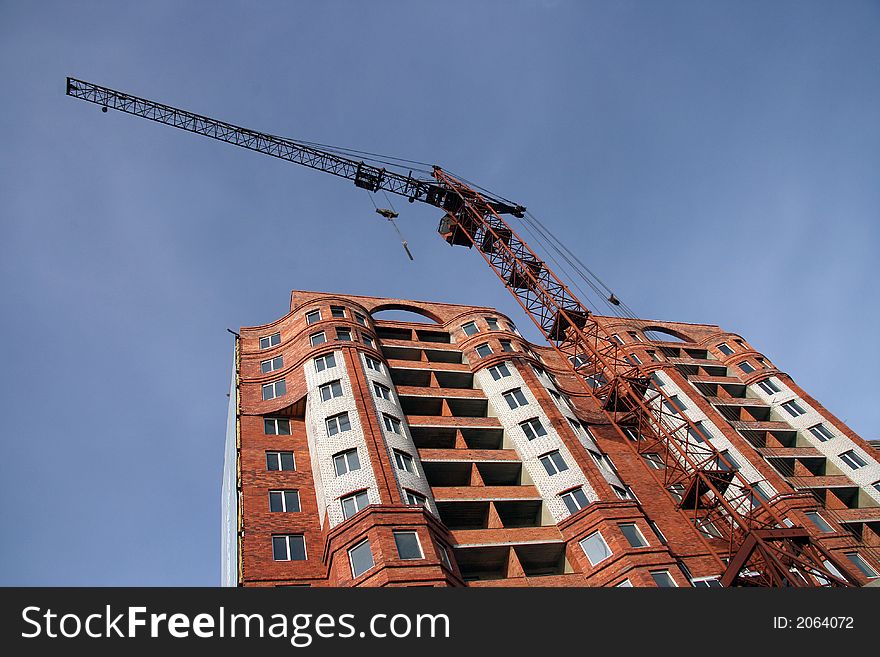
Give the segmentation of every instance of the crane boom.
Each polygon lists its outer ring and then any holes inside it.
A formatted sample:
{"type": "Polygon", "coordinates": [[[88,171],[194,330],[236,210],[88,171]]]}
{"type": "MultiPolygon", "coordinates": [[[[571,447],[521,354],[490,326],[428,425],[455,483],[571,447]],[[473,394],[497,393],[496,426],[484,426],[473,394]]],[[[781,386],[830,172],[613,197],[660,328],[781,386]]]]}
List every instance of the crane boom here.
{"type": "Polygon", "coordinates": [[[383,190],[440,208],[445,212],[439,231],[449,244],[476,248],[550,344],[559,354],[612,427],[636,455],[660,451],[666,455],[664,470],[647,470],[668,493],[673,486],[682,492],[677,505],[708,538],[700,539],[725,573],[721,581],[725,586],[746,582],[739,577],[743,570],[761,574],[748,580],[749,585],[809,586],[795,571],[806,572],[836,586],[857,586],[857,582],[808,531],[803,496],[784,494],[768,502],[756,490],[755,482],[746,478],[710,441],[700,439],[701,430],[685,414],[676,412],[673,400],[650,380],[652,367],[629,362],[584,305],[500,215],[524,216],[525,207],[477,189],[435,165],[429,178],[421,178],[368,164],[315,146],[259,132],[69,77],[66,95],[185,130],[352,180],[355,185],[373,192],[383,190]],[[787,498],[799,497],[798,505],[790,506],[787,498]]]}
{"type": "MultiPolygon", "coordinates": [[[[416,177],[373,165],[292,140],[238,126],[222,121],[84,81],[67,77],[67,95],[99,105],[105,109],[110,108],[272,156],[350,180],[358,187],[374,192],[382,190],[405,197],[411,202],[419,201],[445,209],[453,209],[449,204],[455,202],[434,179],[416,177]]],[[[489,195],[487,199],[497,213],[522,217],[526,208],[489,195]]]]}

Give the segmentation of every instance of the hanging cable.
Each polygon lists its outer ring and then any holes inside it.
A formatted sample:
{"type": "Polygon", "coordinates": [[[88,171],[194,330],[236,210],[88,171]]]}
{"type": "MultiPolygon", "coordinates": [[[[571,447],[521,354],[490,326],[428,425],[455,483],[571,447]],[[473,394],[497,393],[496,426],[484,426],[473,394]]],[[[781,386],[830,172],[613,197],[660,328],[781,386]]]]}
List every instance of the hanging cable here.
{"type": "Polygon", "coordinates": [[[408,247],[408,243],[394,220],[394,219],[400,215],[394,210],[394,207],[387,193],[383,191],[390,207],[389,209],[384,208],[380,208],[376,205],[372,195],[369,191],[367,193],[374,207],[376,213],[386,218],[392,225],[400,238],[403,247],[407,255],[412,262],[414,258],[408,247]]]}

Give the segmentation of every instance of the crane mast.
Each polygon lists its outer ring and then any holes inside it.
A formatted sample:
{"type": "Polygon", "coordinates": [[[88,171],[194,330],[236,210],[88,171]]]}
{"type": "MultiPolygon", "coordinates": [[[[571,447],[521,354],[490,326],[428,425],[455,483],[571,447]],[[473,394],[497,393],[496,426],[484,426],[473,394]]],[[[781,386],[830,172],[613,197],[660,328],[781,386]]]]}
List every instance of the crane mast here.
{"type": "Polygon", "coordinates": [[[651,452],[664,454],[665,469],[646,468],[670,496],[672,487],[681,492],[676,504],[701,531],[702,541],[724,571],[721,585],[812,586],[798,572],[810,574],[834,586],[855,586],[859,584],[811,534],[801,495],[788,493],[766,500],[755,487],[710,441],[700,439],[700,430],[651,379],[651,372],[659,367],[631,363],[593,317],[591,312],[517,234],[502,215],[523,216],[526,208],[478,189],[434,165],[430,179],[387,169],[311,145],[241,127],[77,79],[67,78],[67,95],[112,109],[222,141],[351,180],[356,186],[372,192],[385,191],[443,209],[439,232],[449,244],[475,248],[545,337],[625,444],[637,455],[651,452]],[[787,502],[799,497],[800,503],[791,507],[787,502]]]}

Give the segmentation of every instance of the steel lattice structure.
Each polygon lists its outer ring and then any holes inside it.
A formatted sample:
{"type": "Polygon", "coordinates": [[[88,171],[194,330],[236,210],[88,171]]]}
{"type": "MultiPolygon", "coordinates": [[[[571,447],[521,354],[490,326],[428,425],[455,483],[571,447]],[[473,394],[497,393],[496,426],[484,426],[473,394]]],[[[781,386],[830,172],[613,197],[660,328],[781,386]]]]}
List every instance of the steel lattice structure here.
{"type": "Polygon", "coordinates": [[[830,587],[859,585],[811,535],[803,504],[789,507],[790,500],[805,496],[785,493],[767,501],[755,492],[755,482],[749,482],[701,432],[695,423],[677,409],[672,399],[650,380],[652,368],[629,363],[619,351],[619,345],[605,334],[589,310],[500,216],[507,213],[521,218],[526,208],[477,190],[436,166],[430,178],[419,178],[375,166],[309,145],[259,132],[76,79],[67,78],[67,95],[161,123],[352,180],[356,186],[374,192],[383,190],[445,210],[439,231],[449,244],[476,248],[556,351],[561,354],[576,377],[626,444],[637,454],[662,452],[667,467],[661,471],[645,467],[699,528],[708,549],[725,571],[722,585],[777,586],[817,586],[805,574],[830,587]],[[837,565],[842,577],[825,566],[824,561],[837,565]],[[785,526],[784,517],[798,521],[794,526],[785,526]]]}

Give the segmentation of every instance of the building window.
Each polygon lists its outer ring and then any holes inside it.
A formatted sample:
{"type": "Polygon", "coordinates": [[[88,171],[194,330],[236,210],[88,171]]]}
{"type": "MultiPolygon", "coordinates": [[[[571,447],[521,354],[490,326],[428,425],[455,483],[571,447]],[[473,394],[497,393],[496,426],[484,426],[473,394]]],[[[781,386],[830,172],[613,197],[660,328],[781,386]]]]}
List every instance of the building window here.
{"type": "Polygon", "coordinates": [[[664,406],[666,407],[667,411],[673,414],[677,414],[683,411],[687,408],[677,395],[671,395],[668,400],[664,400],[664,406]]]}
{"type": "Polygon", "coordinates": [[[880,493],[880,480],[879,480],[871,485],[878,493],[880,493]]]}
{"type": "Polygon", "coordinates": [[[388,414],[383,414],[383,422],[385,427],[387,431],[397,434],[402,434],[401,427],[401,421],[397,418],[388,414]]]}
{"type": "Polygon", "coordinates": [[[856,552],[845,553],[845,555],[856,567],[862,574],[869,578],[878,578],[878,573],[856,552]]]}
{"type": "Polygon", "coordinates": [[[620,499],[624,500],[631,499],[628,490],[619,487],[611,483],[610,485],[612,489],[618,497],[620,499]]]}
{"type": "Polygon", "coordinates": [[[344,412],[327,418],[325,422],[328,436],[332,436],[342,432],[349,431],[351,428],[348,412],[344,412]]]}
{"type": "Polygon", "coordinates": [[[276,357],[268,360],[265,360],[260,363],[261,372],[265,374],[274,371],[281,369],[283,366],[283,356],[280,355],[276,357]]]}
{"type": "Polygon", "coordinates": [[[577,355],[569,357],[569,361],[573,367],[578,368],[586,366],[590,363],[588,357],[582,354],[577,354],[577,355]]]}
{"type": "Polygon", "coordinates": [[[438,554],[442,563],[447,569],[452,570],[452,566],[447,549],[443,544],[436,543],[437,549],[438,554]]]}
{"type": "Polygon", "coordinates": [[[612,552],[605,541],[600,532],[597,531],[579,542],[579,543],[592,566],[595,566],[611,556],[612,552]]]}
{"type": "Polygon", "coordinates": [[[820,423],[809,428],[810,433],[822,443],[835,437],[824,425],[825,424],[820,423]]]}
{"type": "Polygon", "coordinates": [[[511,352],[515,351],[510,341],[500,340],[502,341],[499,341],[503,352],[511,352]]]}
{"type": "Polygon", "coordinates": [[[331,313],[331,317],[336,318],[344,318],[346,315],[344,307],[331,305],[330,307],[331,313]]]}
{"type": "Polygon", "coordinates": [[[615,587],[620,588],[633,588],[633,586],[630,580],[629,579],[625,579],[619,583],[615,585],[615,587]]]}
{"type": "Polygon", "coordinates": [[[272,535],[273,557],[275,561],[299,561],[306,560],[306,553],[304,537],[301,533],[291,535],[272,535]]]}
{"type": "Polygon", "coordinates": [[[462,324],[462,329],[466,336],[470,337],[479,332],[479,330],[475,322],[469,322],[463,325],[462,324]]]}
{"type": "Polygon", "coordinates": [[[718,469],[724,471],[737,471],[740,469],[740,465],[730,452],[727,450],[723,450],[720,454],[716,461],[718,469]]]}
{"type": "Polygon", "coordinates": [[[486,320],[489,330],[495,331],[500,330],[498,323],[497,318],[491,317],[487,317],[486,320]]]}
{"type": "Polygon", "coordinates": [[[512,321],[508,320],[507,322],[510,329],[510,330],[518,335],[520,334],[516,326],[512,321]]]}
{"type": "Polygon", "coordinates": [[[427,498],[421,494],[408,489],[404,489],[404,496],[405,504],[409,505],[427,507],[427,498]]]}
{"type": "Polygon", "coordinates": [[[381,373],[382,371],[382,367],[381,362],[369,356],[365,356],[365,360],[367,368],[375,371],[381,373]]]}
{"type": "Polygon", "coordinates": [[[416,470],[414,465],[414,461],[411,455],[405,452],[394,449],[393,453],[396,465],[398,469],[411,473],[416,474],[416,470]]]}
{"type": "Polygon", "coordinates": [[[648,519],[648,524],[663,544],[667,544],[667,540],[665,536],[656,524],[652,521],[648,519]]]}
{"type": "Polygon", "coordinates": [[[361,335],[363,343],[367,346],[373,348],[375,347],[375,343],[372,337],[367,334],[362,332],[361,335]]]}
{"type": "Polygon", "coordinates": [[[352,339],[351,329],[339,327],[335,329],[337,341],[351,341],[352,339]]]}
{"type": "Polygon", "coordinates": [[[809,511],[804,514],[810,521],[824,533],[832,533],[835,531],[818,512],[813,511],[809,511]]]}
{"type": "Polygon", "coordinates": [[[487,343],[483,343],[476,347],[476,351],[477,355],[481,358],[485,358],[493,353],[491,347],[487,343]]]}
{"type": "Polygon", "coordinates": [[[667,587],[677,587],[677,585],[667,570],[660,570],[658,571],[650,571],[651,576],[657,586],[662,588],[667,587]]]}
{"type": "Polygon", "coordinates": [[[424,557],[416,531],[394,531],[393,534],[399,558],[403,560],[414,560],[423,559],[424,557]]]}
{"type": "Polygon", "coordinates": [[[697,442],[707,442],[712,440],[712,436],[708,431],[702,421],[697,421],[692,428],[688,427],[688,435],[697,442]]]}
{"type": "Polygon", "coordinates": [[[271,512],[300,512],[300,507],[299,492],[296,490],[271,490],[269,493],[269,503],[271,512]]]}
{"type": "Polygon", "coordinates": [[[691,583],[694,588],[707,588],[720,587],[722,586],[718,577],[714,576],[715,577],[707,577],[692,579],[691,583]]]}
{"type": "Polygon", "coordinates": [[[584,435],[584,430],[581,424],[575,420],[570,418],[566,417],[566,419],[570,425],[575,434],[579,436],[579,437],[584,435]]]}
{"type": "Polygon", "coordinates": [[[511,374],[505,362],[491,367],[488,370],[494,380],[498,380],[510,376],[511,374]]]}
{"type": "Polygon", "coordinates": [[[374,562],[369,539],[366,539],[348,550],[349,559],[351,568],[352,576],[356,578],[369,570],[375,565],[374,562]]]}
{"type": "Polygon", "coordinates": [[[651,381],[658,387],[662,387],[666,384],[657,372],[653,372],[650,376],[651,381]]]}
{"type": "Polygon", "coordinates": [[[533,440],[539,437],[548,435],[546,431],[539,419],[537,418],[532,418],[521,423],[520,426],[528,440],[533,440]]]}
{"type": "Polygon", "coordinates": [[[650,468],[658,470],[665,469],[665,463],[663,457],[658,453],[649,453],[651,452],[643,454],[643,457],[646,462],[650,468]]]}
{"type": "Polygon", "coordinates": [[[806,410],[801,407],[796,401],[792,400],[782,404],[782,408],[786,410],[790,416],[795,417],[806,414],[806,410]]]}
{"type": "Polygon", "coordinates": [[[260,349],[266,349],[279,344],[281,340],[280,336],[280,332],[273,334],[269,336],[261,337],[259,341],[260,349]]]}
{"type": "Polygon", "coordinates": [[[305,316],[308,325],[314,324],[321,320],[321,315],[320,310],[315,310],[308,312],[305,316]]]}
{"type": "Polygon", "coordinates": [[[391,393],[390,388],[384,385],[374,381],[373,384],[374,391],[377,397],[387,400],[391,400],[391,393]]]}
{"type": "Polygon", "coordinates": [[[264,401],[276,398],[286,394],[286,384],[284,379],[280,379],[280,380],[265,384],[262,385],[262,398],[264,401]]]}
{"type": "Polygon", "coordinates": [[[333,353],[328,354],[314,359],[315,366],[316,372],[320,372],[326,369],[334,368],[336,366],[335,357],[333,353]]]}
{"type": "Polygon", "coordinates": [[[773,381],[769,379],[761,380],[757,385],[767,394],[772,395],[781,392],[781,390],[773,381]]]}
{"type": "Polygon", "coordinates": [[[634,341],[641,342],[643,341],[637,332],[632,331],[628,331],[628,334],[634,341]]]}
{"type": "Polygon", "coordinates": [[[680,503],[683,497],[684,493],[684,484],[677,483],[669,486],[668,490],[676,502],[680,503]]]}
{"type": "Polygon", "coordinates": [[[344,518],[347,519],[366,507],[370,504],[367,490],[362,490],[344,497],[340,499],[341,506],[344,518]]]}
{"type": "Polygon", "coordinates": [[[649,544],[636,524],[632,523],[628,523],[619,525],[621,531],[631,546],[631,547],[636,548],[647,547],[649,544]]]}
{"type": "Polygon", "coordinates": [[[547,390],[550,395],[558,405],[560,405],[564,408],[568,406],[562,395],[555,390],[551,388],[547,388],[547,390]]]}
{"type": "Polygon", "coordinates": [[[720,352],[725,355],[732,355],[735,351],[726,343],[720,343],[717,347],[720,352]]]}
{"type": "Polygon", "coordinates": [[[618,334],[613,334],[611,337],[612,341],[619,345],[623,345],[624,343],[623,341],[618,334]]]}
{"type": "Polygon", "coordinates": [[[839,458],[847,465],[854,470],[858,469],[867,465],[866,461],[853,450],[849,450],[839,455],[839,458]]]}
{"type": "Polygon", "coordinates": [[[651,360],[655,362],[660,362],[660,358],[657,356],[656,352],[652,350],[648,350],[647,352],[651,360]]]}
{"type": "Polygon", "coordinates": [[[739,362],[738,367],[745,373],[751,373],[757,370],[748,361],[744,361],[740,363],[739,362]]]}
{"type": "Polygon", "coordinates": [[[289,419],[281,418],[264,418],[264,433],[267,435],[290,435],[291,433],[289,419]]]}
{"type": "Polygon", "coordinates": [[[359,313],[355,312],[354,315],[357,322],[359,324],[363,326],[367,326],[367,322],[365,316],[364,316],[359,313]]]}
{"type": "Polygon", "coordinates": [[[359,459],[357,449],[349,449],[333,455],[333,461],[336,475],[340,476],[360,469],[361,465],[359,459]]]}
{"type": "Polygon", "coordinates": [[[568,466],[558,450],[553,451],[541,456],[539,459],[546,471],[548,475],[552,476],[568,469],[568,466]]]}
{"type": "Polygon", "coordinates": [[[642,364],[642,362],[636,354],[630,354],[629,359],[630,357],[630,364],[635,365],[633,366],[642,364]]]}
{"type": "Polygon", "coordinates": [[[569,513],[573,514],[589,505],[589,501],[581,486],[579,487],[560,494],[560,496],[568,509],[569,513]]]}
{"type": "Polygon", "coordinates": [[[331,399],[343,396],[342,386],[340,380],[335,380],[320,386],[319,390],[322,401],[327,401],[331,399]]]}
{"type": "Polygon", "coordinates": [[[310,345],[315,346],[322,344],[326,342],[326,338],[325,333],[321,331],[310,336],[310,345]]]}
{"type": "Polygon", "coordinates": [[[267,471],[295,471],[295,462],[293,452],[287,452],[267,451],[266,455],[267,471]]]}
{"type": "Polygon", "coordinates": [[[521,389],[520,388],[516,388],[507,392],[503,393],[503,396],[511,410],[527,405],[528,403],[521,389]]]}

